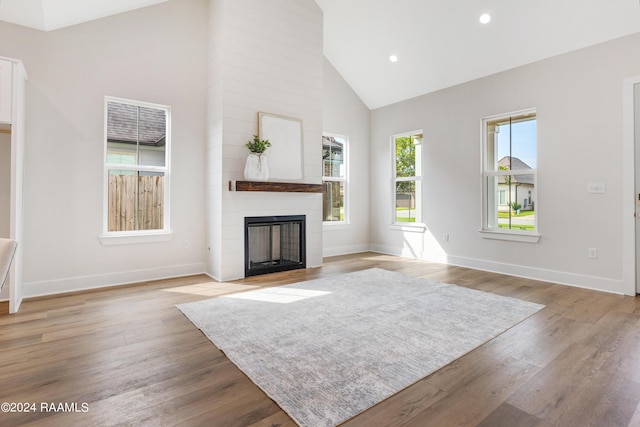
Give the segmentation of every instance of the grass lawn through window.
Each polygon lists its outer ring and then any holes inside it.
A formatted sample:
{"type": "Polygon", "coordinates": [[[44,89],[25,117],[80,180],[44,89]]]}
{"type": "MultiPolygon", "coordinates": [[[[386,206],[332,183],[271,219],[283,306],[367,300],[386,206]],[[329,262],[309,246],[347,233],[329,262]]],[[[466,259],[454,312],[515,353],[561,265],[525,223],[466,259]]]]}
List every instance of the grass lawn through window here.
{"type": "Polygon", "coordinates": [[[525,211],[521,211],[517,214],[510,214],[510,212],[504,211],[498,212],[498,218],[503,220],[507,220],[511,217],[511,224],[503,222],[499,222],[499,227],[505,229],[527,230],[531,231],[535,230],[535,219],[532,217],[536,214],[534,210],[527,210],[525,211]],[[523,218],[520,221],[519,218],[523,218]]]}
{"type": "Polygon", "coordinates": [[[396,214],[395,221],[398,222],[415,222],[416,220],[415,216],[416,214],[416,210],[411,208],[403,207],[400,207],[396,208],[396,214]]]}

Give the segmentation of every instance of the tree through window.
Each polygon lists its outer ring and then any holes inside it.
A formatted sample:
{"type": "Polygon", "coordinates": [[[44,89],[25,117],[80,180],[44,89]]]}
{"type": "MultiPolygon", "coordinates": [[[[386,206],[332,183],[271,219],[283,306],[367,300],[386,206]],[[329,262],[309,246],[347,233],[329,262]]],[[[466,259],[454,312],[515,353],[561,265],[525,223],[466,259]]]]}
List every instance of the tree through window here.
{"type": "Polygon", "coordinates": [[[422,196],[422,172],[421,168],[422,146],[422,131],[392,136],[392,147],[394,155],[394,166],[393,170],[394,182],[393,197],[394,195],[394,223],[418,223],[422,222],[422,196]]]}
{"type": "Polygon", "coordinates": [[[344,136],[326,134],[322,136],[323,178],[323,184],[325,188],[323,199],[323,221],[329,223],[347,222],[347,207],[346,203],[347,183],[347,150],[348,138],[344,136]]]}
{"type": "Polygon", "coordinates": [[[536,214],[537,208],[536,185],[537,163],[537,123],[535,109],[483,119],[485,135],[483,171],[484,215],[483,230],[509,232],[537,232],[536,214]]]}

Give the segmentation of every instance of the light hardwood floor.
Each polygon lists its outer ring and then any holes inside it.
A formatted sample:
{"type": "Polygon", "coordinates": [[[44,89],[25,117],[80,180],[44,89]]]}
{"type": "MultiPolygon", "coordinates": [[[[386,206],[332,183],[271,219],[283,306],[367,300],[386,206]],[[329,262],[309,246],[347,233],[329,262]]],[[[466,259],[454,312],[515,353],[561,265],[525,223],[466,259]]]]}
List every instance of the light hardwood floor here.
{"type": "Polygon", "coordinates": [[[378,267],[543,304],[547,307],[515,327],[445,367],[343,424],[347,426],[509,426],[640,426],[640,299],[627,297],[449,266],[370,253],[327,258],[324,267],[255,277],[228,283],[215,283],[204,275],[28,300],[24,302],[19,314],[8,316],[6,304],[0,307],[0,402],[36,403],[36,412],[0,413],[0,426],[100,426],[104,425],[159,426],[296,426],[287,416],[174,307],[178,304],[259,287],[285,284],[373,267],[378,267]],[[78,412],[42,412],[41,404],[77,403],[78,412]]]}

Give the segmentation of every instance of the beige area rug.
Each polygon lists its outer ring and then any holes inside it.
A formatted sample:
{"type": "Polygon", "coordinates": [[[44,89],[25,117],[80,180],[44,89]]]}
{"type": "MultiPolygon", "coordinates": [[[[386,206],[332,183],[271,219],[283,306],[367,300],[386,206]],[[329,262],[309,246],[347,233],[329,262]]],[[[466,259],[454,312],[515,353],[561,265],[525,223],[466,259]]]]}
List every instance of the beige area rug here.
{"type": "Polygon", "coordinates": [[[542,309],[542,305],[406,275],[381,269],[370,269],[338,276],[225,296],[177,306],[219,349],[301,426],[316,427],[337,425],[434,372],[542,309]]]}

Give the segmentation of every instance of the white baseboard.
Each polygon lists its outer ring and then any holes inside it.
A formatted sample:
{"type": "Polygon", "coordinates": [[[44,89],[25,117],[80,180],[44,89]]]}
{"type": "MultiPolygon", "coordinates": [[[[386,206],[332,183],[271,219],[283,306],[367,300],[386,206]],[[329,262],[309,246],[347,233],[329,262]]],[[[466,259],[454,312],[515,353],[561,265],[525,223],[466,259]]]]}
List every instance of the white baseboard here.
{"type": "Polygon", "coordinates": [[[548,282],[582,288],[618,294],[625,294],[625,285],[622,279],[619,280],[559,271],[489,261],[460,257],[456,257],[448,256],[448,264],[480,270],[493,272],[520,277],[548,282]]]}
{"type": "Polygon", "coordinates": [[[433,256],[431,257],[427,256],[421,251],[415,251],[409,248],[401,248],[383,245],[374,244],[369,247],[369,250],[379,253],[388,255],[392,255],[407,258],[415,259],[419,259],[446,264],[447,262],[446,258],[442,257],[439,259],[433,256]]]}
{"type": "Polygon", "coordinates": [[[625,284],[623,280],[612,279],[578,274],[512,264],[456,256],[446,255],[429,256],[429,254],[414,254],[410,251],[400,248],[381,245],[372,245],[370,250],[380,253],[435,262],[502,274],[576,287],[618,294],[625,294],[625,284]]]}
{"type": "Polygon", "coordinates": [[[211,278],[213,280],[217,282],[222,282],[222,280],[214,275],[207,271],[205,271],[204,274],[211,278]]]}
{"type": "MultiPolygon", "coordinates": [[[[379,253],[452,265],[560,284],[618,294],[625,294],[625,288],[623,279],[618,280],[518,265],[470,258],[436,254],[418,253],[401,248],[382,245],[354,245],[341,247],[329,248],[324,251],[323,256],[334,256],[371,251],[379,253]]],[[[207,274],[215,280],[219,280],[207,273],[205,263],[191,264],[133,271],[61,279],[37,282],[23,282],[23,297],[26,298],[130,284],[140,282],[188,276],[198,274],[207,274]]]]}
{"type": "Polygon", "coordinates": [[[366,244],[355,245],[343,246],[337,247],[323,248],[323,257],[329,257],[343,255],[365,252],[370,251],[370,245],[366,244]]]}
{"type": "Polygon", "coordinates": [[[27,282],[23,283],[23,297],[26,298],[50,295],[69,292],[73,292],[106,287],[131,284],[141,282],[188,276],[198,274],[204,274],[205,270],[205,263],[190,264],[158,268],[96,275],[67,278],[47,281],[33,282],[27,282]]]}

